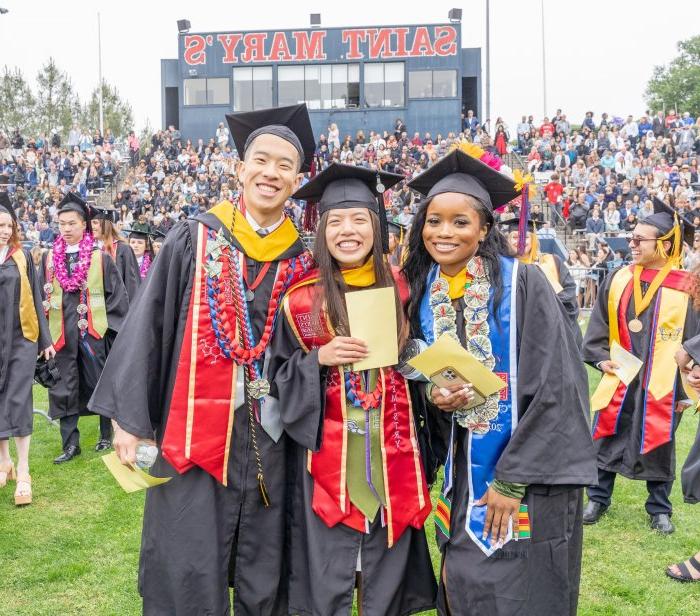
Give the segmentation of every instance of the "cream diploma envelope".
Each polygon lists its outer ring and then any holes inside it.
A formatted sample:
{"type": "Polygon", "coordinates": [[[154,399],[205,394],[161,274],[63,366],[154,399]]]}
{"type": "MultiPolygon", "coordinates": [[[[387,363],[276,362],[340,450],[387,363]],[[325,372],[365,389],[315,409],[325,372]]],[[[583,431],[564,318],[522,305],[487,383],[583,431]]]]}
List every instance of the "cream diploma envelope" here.
{"type": "Polygon", "coordinates": [[[396,299],[393,287],[386,287],[345,293],[349,324],[351,336],[363,340],[368,345],[369,353],[368,357],[353,364],[353,370],[358,371],[397,365],[398,361],[398,347],[396,313],[396,299]]]}
{"type": "Polygon", "coordinates": [[[504,381],[484,366],[449,335],[443,334],[438,340],[420,354],[408,361],[410,365],[419,371],[439,387],[445,387],[451,384],[460,384],[467,382],[472,383],[476,395],[474,401],[465,408],[470,408],[483,403],[487,397],[498,392],[507,385],[504,381]]]}

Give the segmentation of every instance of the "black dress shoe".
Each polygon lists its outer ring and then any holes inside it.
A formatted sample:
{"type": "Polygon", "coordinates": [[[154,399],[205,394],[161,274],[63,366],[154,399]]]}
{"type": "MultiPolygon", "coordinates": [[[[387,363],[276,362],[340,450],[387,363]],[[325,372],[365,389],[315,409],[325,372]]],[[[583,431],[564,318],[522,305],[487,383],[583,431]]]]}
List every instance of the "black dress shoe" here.
{"type": "Polygon", "coordinates": [[[111,440],[104,439],[100,439],[97,443],[95,447],[95,451],[98,452],[104,451],[108,450],[112,448],[112,445],[111,440]]]}
{"type": "Polygon", "coordinates": [[[583,524],[588,525],[592,525],[597,523],[605,512],[608,510],[608,506],[602,504],[594,501],[589,501],[583,512],[583,524]]]}
{"type": "Polygon", "coordinates": [[[79,446],[70,446],[65,449],[63,454],[54,459],[54,464],[61,464],[69,461],[81,454],[81,450],[79,446]]]}
{"type": "Polygon", "coordinates": [[[651,528],[656,531],[662,534],[666,535],[670,535],[675,531],[675,527],[672,523],[669,514],[655,514],[657,515],[650,516],[651,520],[651,528]]]}

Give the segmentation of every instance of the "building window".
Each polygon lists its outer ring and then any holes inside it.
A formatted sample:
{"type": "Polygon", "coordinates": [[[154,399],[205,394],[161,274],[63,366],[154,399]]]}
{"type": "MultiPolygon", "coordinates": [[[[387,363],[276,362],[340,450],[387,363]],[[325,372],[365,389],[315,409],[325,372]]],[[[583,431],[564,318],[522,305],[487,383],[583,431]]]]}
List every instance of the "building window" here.
{"type": "Polygon", "coordinates": [[[282,106],[305,102],[310,109],[325,109],[355,107],[359,107],[359,64],[324,64],[323,65],[293,66],[278,66],[278,105],[282,106]]]}
{"type": "Polygon", "coordinates": [[[229,105],[229,79],[225,78],[200,78],[196,79],[184,79],[184,106],[201,105],[229,105]]]}
{"type": "Polygon", "coordinates": [[[439,70],[413,71],[409,72],[409,98],[452,98],[457,97],[457,70],[439,70]]]}
{"type": "Polygon", "coordinates": [[[404,90],[404,63],[400,62],[390,63],[365,63],[364,68],[365,98],[366,107],[402,107],[405,103],[404,90]]]}
{"type": "Polygon", "coordinates": [[[233,110],[237,112],[257,110],[272,107],[272,66],[267,66],[243,67],[233,69],[233,110]]]}

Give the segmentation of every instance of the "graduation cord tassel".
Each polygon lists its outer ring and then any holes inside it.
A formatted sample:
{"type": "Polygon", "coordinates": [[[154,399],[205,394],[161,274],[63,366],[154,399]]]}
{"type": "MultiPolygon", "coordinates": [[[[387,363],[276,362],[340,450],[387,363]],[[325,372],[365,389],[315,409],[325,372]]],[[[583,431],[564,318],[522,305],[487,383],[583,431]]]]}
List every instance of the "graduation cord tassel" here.
{"type": "Polygon", "coordinates": [[[258,469],[257,478],[259,489],[264,507],[268,508],[271,503],[268,491],[266,487],[260,453],[257,442],[257,433],[255,423],[256,423],[253,410],[253,403],[249,395],[245,394],[248,399],[249,420],[251,440],[255,456],[257,469],[258,469]]]}
{"type": "MultiPolygon", "coordinates": [[[[271,503],[268,491],[265,484],[262,462],[257,440],[256,421],[253,409],[253,401],[248,388],[248,383],[250,376],[246,370],[245,374],[244,395],[247,402],[249,420],[250,436],[257,468],[257,480],[262,501],[265,508],[269,507],[271,503]]],[[[237,329],[240,336],[243,331],[240,310],[236,310],[237,329]]],[[[239,369],[245,369],[245,366],[239,366],[239,369]]],[[[253,371],[252,364],[249,372],[253,371]]]]}
{"type": "Polygon", "coordinates": [[[529,195],[529,187],[528,183],[525,183],[522,189],[521,209],[518,230],[518,239],[517,252],[519,256],[523,255],[525,251],[528,229],[528,223],[530,210],[529,195]]]}

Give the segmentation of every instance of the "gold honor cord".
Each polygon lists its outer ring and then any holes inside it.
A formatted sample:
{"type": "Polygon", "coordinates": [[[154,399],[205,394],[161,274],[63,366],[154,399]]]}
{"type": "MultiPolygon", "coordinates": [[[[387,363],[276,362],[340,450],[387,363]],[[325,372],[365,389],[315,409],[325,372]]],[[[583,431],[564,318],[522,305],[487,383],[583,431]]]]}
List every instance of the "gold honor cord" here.
{"type": "Polygon", "coordinates": [[[657,248],[661,254],[668,258],[662,269],[658,271],[651,283],[646,293],[643,293],[641,285],[641,275],[644,268],[640,265],[635,266],[633,278],[634,304],[635,319],[631,320],[628,325],[629,329],[634,333],[638,333],[642,330],[643,326],[639,316],[651,303],[656,293],[659,289],[667,276],[677,263],[679,258],[680,225],[679,226],[677,216],[672,230],[657,240],[657,248]],[[666,241],[673,238],[673,245],[671,256],[666,255],[663,246],[663,241],[666,241]]]}

